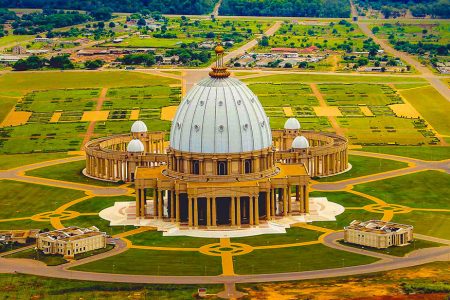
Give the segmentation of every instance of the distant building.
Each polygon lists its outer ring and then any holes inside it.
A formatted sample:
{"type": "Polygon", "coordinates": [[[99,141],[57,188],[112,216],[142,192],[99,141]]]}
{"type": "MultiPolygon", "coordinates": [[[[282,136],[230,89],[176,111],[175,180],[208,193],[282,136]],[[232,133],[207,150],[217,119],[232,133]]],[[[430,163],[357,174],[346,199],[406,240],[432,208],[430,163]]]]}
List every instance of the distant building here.
{"type": "Polygon", "coordinates": [[[124,41],[124,39],[122,38],[115,38],[113,41],[113,43],[120,43],[124,41]]]}
{"type": "Polygon", "coordinates": [[[28,54],[37,55],[45,54],[49,52],[49,50],[43,49],[36,49],[34,50],[26,50],[27,55],[28,54]]]}
{"type": "Polygon", "coordinates": [[[8,64],[12,64],[16,62],[20,59],[24,59],[28,57],[24,56],[12,55],[0,55],[0,63],[8,64]]]}
{"type": "Polygon", "coordinates": [[[106,233],[100,231],[95,226],[88,228],[83,228],[73,226],[40,234],[37,237],[37,248],[47,254],[58,254],[68,258],[72,258],[77,254],[83,253],[106,247],[106,233]]]}
{"type": "Polygon", "coordinates": [[[371,220],[364,222],[355,220],[350,223],[350,225],[344,228],[344,240],[349,243],[381,249],[387,248],[391,246],[401,246],[406,245],[413,240],[413,226],[377,220],[371,220]]]}
{"type": "Polygon", "coordinates": [[[37,239],[36,238],[39,232],[39,229],[34,229],[30,230],[4,230],[0,231],[0,243],[15,243],[24,244],[28,242],[33,239],[37,239]]]}
{"type": "Polygon", "coordinates": [[[36,37],[34,40],[34,42],[44,42],[48,43],[52,42],[52,39],[50,38],[36,37]]]}
{"type": "Polygon", "coordinates": [[[26,54],[26,49],[23,47],[19,45],[17,45],[12,48],[12,54],[15,55],[21,55],[26,54]]]}

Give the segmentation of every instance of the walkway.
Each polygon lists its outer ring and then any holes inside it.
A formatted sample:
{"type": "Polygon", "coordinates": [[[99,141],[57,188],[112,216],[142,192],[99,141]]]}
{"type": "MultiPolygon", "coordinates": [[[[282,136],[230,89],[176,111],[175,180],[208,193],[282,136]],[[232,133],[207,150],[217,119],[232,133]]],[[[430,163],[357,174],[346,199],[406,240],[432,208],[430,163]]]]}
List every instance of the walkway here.
{"type": "MultiPolygon", "coordinates": [[[[95,129],[96,121],[91,121],[88,126],[87,131],[83,140],[81,146],[80,150],[84,150],[84,147],[86,143],[90,140],[92,135],[93,135],[95,129]]],[[[103,105],[103,103],[106,98],[108,88],[102,88],[101,92],[97,101],[97,103],[95,111],[100,111],[103,105]]]]}

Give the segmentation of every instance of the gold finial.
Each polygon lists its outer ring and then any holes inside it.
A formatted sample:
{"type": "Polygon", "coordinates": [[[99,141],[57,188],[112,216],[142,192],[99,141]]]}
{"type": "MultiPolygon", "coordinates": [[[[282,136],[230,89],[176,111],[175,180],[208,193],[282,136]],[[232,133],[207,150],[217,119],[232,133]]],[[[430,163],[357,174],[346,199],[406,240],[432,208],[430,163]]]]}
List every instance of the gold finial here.
{"type": "Polygon", "coordinates": [[[224,54],[224,50],[225,50],[220,41],[220,37],[219,35],[219,40],[214,50],[216,54],[216,63],[214,67],[212,67],[212,71],[208,74],[213,78],[225,78],[230,76],[230,72],[228,72],[226,66],[225,68],[223,58],[224,54]]]}

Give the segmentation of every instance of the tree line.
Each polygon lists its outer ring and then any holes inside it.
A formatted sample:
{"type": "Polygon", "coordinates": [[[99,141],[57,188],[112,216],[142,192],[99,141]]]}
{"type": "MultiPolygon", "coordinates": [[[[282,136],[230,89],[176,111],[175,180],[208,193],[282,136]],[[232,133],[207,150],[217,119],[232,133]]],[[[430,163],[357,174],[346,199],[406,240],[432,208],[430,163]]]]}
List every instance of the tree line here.
{"type": "Polygon", "coordinates": [[[333,17],[346,18],[350,16],[350,4],[348,0],[223,0],[223,1],[220,7],[220,14],[225,15],[261,16],[281,16],[304,17],[333,17]]]}
{"type": "Polygon", "coordinates": [[[450,18],[450,0],[356,0],[355,3],[359,6],[366,9],[371,8],[375,10],[379,10],[384,16],[386,18],[396,18],[406,13],[408,9],[414,17],[424,17],[428,15],[437,18],[450,18]]]}
{"type": "Polygon", "coordinates": [[[204,14],[212,11],[217,0],[181,0],[177,1],[169,0],[98,0],[94,1],[90,0],[74,0],[70,1],[64,0],[0,0],[0,7],[21,8],[46,8],[67,9],[76,10],[95,11],[99,9],[105,9],[116,12],[137,12],[143,9],[149,9],[152,11],[158,11],[162,13],[175,14],[204,14]]]}

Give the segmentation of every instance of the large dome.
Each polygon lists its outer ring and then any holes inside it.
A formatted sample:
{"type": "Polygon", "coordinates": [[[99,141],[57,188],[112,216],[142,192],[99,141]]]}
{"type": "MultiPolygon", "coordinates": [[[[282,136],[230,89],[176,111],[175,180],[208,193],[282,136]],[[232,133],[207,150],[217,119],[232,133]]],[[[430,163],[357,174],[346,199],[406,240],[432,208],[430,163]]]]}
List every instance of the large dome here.
{"type": "Polygon", "coordinates": [[[242,82],[234,78],[216,78],[212,77],[204,79],[194,86],[183,99],[172,122],[170,140],[171,147],[176,150],[199,153],[235,153],[253,151],[271,147],[272,139],[269,120],[256,95],[242,82]]]}

